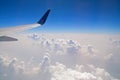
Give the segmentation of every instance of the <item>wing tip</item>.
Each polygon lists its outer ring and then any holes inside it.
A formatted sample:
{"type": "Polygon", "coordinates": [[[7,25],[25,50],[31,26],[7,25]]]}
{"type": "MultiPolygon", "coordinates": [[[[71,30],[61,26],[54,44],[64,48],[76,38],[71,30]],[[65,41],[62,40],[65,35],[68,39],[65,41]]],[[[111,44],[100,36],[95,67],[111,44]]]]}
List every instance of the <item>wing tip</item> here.
{"type": "Polygon", "coordinates": [[[44,15],[42,17],[37,23],[43,25],[46,21],[49,14],[51,10],[52,9],[48,9],[44,15]]]}

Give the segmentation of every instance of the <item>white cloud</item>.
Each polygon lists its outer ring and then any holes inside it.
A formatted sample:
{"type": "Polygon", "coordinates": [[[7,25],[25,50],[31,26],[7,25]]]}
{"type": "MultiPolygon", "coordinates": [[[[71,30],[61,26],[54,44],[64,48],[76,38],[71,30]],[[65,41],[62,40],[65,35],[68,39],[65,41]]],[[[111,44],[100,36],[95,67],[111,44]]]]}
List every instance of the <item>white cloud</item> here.
{"type": "Polygon", "coordinates": [[[81,43],[77,41],[70,38],[65,38],[61,39],[61,37],[57,38],[57,37],[53,35],[43,34],[30,34],[27,39],[26,35],[23,36],[26,38],[19,38],[22,40],[14,43],[0,43],[1,44],[0,49],[1,53],[7,53],[11,54],[7,56],[2,56],[5,54],[1,54],[0,59],[0,72],[1,80],[11,80],[16,80],[16,78],[18,78],[17,80],[21,79],[30,80],[36,80],[40,79],[45,80],[67,80],[65,79],[74,80],[112,80],[116,79],[111,76],[113,76],[117,78],[119,78],[119,72],[120,68],[115,67],[120,65],[119,60],[119,55],[120,49],[119,51],[118,46],[113,45],[115,44],[110,44],[108,40],[105,37],[105,40],[101,38],[101,40],[96,41],[97,39],[93,37],[92,39],[89,35],[90,40],[86,38],[84,39],[79,40],[84,42],[84,40],[85,40],[86,43],[81,43]],[[118,76],[114,75],[114,74],[118,73],[118,76]],[[12,57],[17,57],[12,59],[11,60],[12,57]],[[10,74],[11,70],[13,72],[10,74]],[[91,65],[88,64],[93,64],[91,65]]]}
{"type": "Polygon", "coordinates": [[[115,79],[107,72],[103,69],[94,67],[95,66],[89,65],[85,65],[87,66],[81,65],[77,65],[75,69],[67,68],[65,65],[58,63],[55,64],[57,65],[51,66],[52,77],[53,75],[52,80],[118,80],[116,79],[115,79]]]}
{"type": "Polygon", "coordinates": [[[0,80],[17,80],[15,79],[19,80],[23,79],[28,80],[34,80],[32,79],[36,80],[40,79],[49,80],[118,80],[114,78],[111,75],[103,69],[101,68],[96,67],[92,65],[76,65],[75,67],[71,68],[67,67],[67,66],[62,64],[58,62],[55,63],[57,64],[51,64],[50,61],[50,57],[46,55],[44,55],[39,68],[39,64],[38,62],[38,66],[30,67],[30,64],[28,67],[28,64],[22,61],[20,61],[15,58],[13,58],[13,59],[1,56],[0,59],[0,80]]]}
{"type": "Polygon", "coordinates": [[[43,59],[40,64],[40,68],[41,72],[45,72],[48,71],[48,68],[50,64],[50,61],[49,56],[45,55],[43,58],[43,59]]]}

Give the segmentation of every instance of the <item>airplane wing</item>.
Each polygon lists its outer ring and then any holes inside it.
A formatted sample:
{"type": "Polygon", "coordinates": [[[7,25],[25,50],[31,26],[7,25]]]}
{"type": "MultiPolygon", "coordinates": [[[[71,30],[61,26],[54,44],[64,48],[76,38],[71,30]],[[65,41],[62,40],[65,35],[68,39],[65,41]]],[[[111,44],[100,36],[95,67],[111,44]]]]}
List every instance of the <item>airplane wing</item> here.
{"type": "Polygon", "coordinates": [[[0,28],[0,35],[3,35],[1,36],[0,37],[0,41],[17,41],[17,39],[15,38],[9,37],[5,35],[12,33],[19,32],[30,29],[35,28],[44,24],[45,23],[48,16],[50,12],[50,9],[47,10],[47,11],[37,23],[25,25],[18,26],[6,28],[0,28]]]}

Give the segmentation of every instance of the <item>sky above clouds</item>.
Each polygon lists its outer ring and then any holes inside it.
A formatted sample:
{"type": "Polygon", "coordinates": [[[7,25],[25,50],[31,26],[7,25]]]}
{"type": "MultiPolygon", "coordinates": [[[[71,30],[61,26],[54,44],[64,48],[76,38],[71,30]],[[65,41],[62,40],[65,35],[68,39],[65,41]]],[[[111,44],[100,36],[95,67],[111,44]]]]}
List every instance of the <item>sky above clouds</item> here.
{"type": "Polygon", "coordinates": [[[120,4],[119,6],[120,1],[118,0],[71,0],[67,1],[63,0],[25,0],[9,0],[11,1],[5,0],[1,0],[0,5],[0,25],[1,23],[0,27],[3,27],[26,24],[29,23],[33,23],[37,21],[43,15],[45,11],[49,8],[51,9],[51,13],[46,24],[41,28],[34,29],[33,31],[40,30],[44,32],[65,32],[88,33],[119,33],[120,27],[119,28],[120,24],[120,4]]]}

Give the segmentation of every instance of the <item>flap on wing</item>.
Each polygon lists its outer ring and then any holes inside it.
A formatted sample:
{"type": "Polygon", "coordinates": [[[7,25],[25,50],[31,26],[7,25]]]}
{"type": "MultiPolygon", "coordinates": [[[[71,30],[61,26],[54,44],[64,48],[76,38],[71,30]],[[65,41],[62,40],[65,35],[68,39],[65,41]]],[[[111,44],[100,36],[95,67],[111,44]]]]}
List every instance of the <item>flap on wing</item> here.
{"type": "Polygon", "coordinates": [[[18,39],[12,37],[4,36],[0,36],[0,41],[18,41],[18,39]]]}

